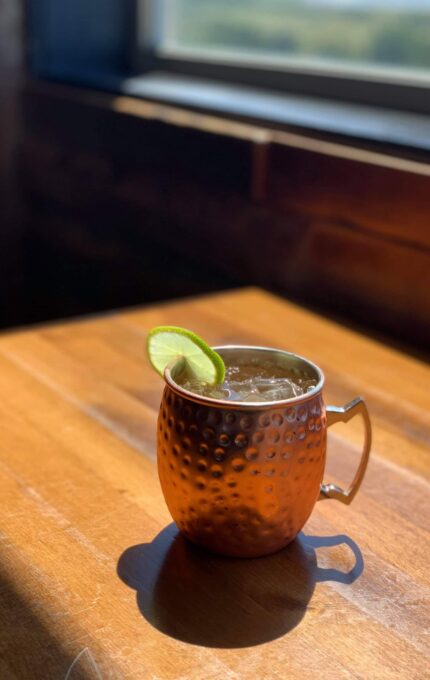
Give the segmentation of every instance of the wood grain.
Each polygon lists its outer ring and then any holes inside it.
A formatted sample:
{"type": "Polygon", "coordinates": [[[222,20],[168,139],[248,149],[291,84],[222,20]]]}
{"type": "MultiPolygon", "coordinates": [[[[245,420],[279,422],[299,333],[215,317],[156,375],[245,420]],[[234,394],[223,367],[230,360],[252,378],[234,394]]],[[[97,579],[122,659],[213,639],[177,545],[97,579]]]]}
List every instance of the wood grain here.
{"type": "MultiPolygon", "coordinates": [[[[2,335],[0,339],[0,491],[3,509],[0,530],[0,676],[1,680],[63,680],[76,658],[68,680],[116,679],[193,680],[304,678],[421,679],[429,677],[429,441],[428,390],[430,371],[425,364],[254,288],[2,335]],[[191,327],[213,344],[233,341],[263,343],[299,352],[318,363],[326,373],[326,401],[342,404],[360,392],[369,404],[376,440],[364,486],[350,508],[331,501],[318,504],[298,541],[279,554],[259,560],[239,561],[209,556],[182,541],[172,523],[160,491],[155,464],[155,425],[162,382],[151,370],[144,355],[145,334],[152,325],[167,322],[191,327]]],[[[360,452],[360,426],[354,422],[331,432],[327,478],[344,484],[351,477],[360,452]]]]}

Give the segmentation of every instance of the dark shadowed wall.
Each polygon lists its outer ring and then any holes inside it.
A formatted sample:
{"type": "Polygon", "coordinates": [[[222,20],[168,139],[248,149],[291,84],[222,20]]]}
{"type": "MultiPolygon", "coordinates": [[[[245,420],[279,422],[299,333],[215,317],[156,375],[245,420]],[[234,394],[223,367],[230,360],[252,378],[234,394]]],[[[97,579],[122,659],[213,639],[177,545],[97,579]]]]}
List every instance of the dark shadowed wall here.
{"type": "Polygon", "coordinates": [[[22,261],[23,254],[22,245],[22,205],[17,177],[18,144],[20,129],[20,117],[18,99],[22,70],[23,49],[22,30],[22,10],[20,0],[0,0],[0,271],[1,275],[0,288],[0,322],[7,318],[12,322],[19,316],[17,312],[23,294],[22,277],[23,266],[22,261]]]}

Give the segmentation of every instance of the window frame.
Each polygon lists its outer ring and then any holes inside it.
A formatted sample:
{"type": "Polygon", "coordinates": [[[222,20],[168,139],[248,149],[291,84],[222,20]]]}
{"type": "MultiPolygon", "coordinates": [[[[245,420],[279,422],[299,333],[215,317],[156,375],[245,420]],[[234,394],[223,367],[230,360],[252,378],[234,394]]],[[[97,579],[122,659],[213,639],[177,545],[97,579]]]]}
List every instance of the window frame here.
{"type": "Polygon", "coordinates": [[[364,68],[335,63],[333,65],[294,57],[276,60],[262,57],[243,57],[239,54],[226,53],[222,55],[206,50],[160,46],[163,27],[164,0],[136,0],[137,5],[134,70],[139,73],[155,71],[233,84],[250,86],[265,90],[380,107],[386,109],[425,114],[430,114],[430,75],[408,74],[401,69],[364,68]]]}

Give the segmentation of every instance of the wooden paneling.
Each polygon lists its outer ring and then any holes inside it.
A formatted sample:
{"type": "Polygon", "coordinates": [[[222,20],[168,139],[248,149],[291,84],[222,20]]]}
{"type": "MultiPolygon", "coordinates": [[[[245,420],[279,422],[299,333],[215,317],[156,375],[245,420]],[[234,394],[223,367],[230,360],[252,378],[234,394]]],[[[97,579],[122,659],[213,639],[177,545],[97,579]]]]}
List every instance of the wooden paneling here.
{"type": "Polygon", "coordinates": [[[14,0],[0,0],[0,328],[7,318],[10,324],[18,320],[19,315],[18,311],[25,295],[23,276],[23,203],[17,176],[17,150],[21,129],[21,120],[19,108],[19,90],[21,77],[22,45],[21,27],[22,13],[21,3],[14,0]]]}
{"type": "Polygon", "coordinates": [[[269,192],[268,199],[288,210],[294,209],[306,213],[311,217],[330,221],[340,226],[344,223],[359,228],[365,233],[402,245],[430,250],[430,202],[429,191],[430,175],[402,171],[402,165],[395,169],[298,149],[288,149],[278,141],[271,149],[269,192]]]}
{"type": "Polygon", "coordinates": [[[371,151],[275,131],[151,103],[65,87],[30,84],[25,97],[27,136],[24,149],[27,188],[44,207],[54,205],[57,219],[79,206],[81,221],[96,218],[102,222],[114,214],[123,215],[121,228],[158,242],[162,248],[172,248],[201,267],[206,262],[226,280],[259,284],[423,348],[430,340],[430,165],[385,154],[380,149],[371,151]]]}

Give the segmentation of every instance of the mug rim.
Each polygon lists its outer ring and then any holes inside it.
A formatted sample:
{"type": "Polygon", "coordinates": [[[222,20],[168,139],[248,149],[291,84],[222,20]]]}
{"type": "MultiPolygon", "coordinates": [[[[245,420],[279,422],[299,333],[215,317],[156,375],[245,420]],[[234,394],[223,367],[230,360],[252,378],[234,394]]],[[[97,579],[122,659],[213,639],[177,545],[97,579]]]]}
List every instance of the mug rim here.
{"type": "Polygon", "coordinates": [[[303,362],[312,368],[316,373],[318,377],[317,385],[305,394],[287,399],[270,401],[249,402],[233,401],[225,399],[218,399],[196,394],[183,388],[182,386],[175,382],[171,374],[174,364],[169,364],[164,371],[164,379],[167,385],[177,394],[197,403],[210,406],[230,409],[251,410],[267,410],[304,402],[313,398],[322,391],[325,381],[325,376],[321,369],[314,363],[308,359],[298,354],[277,348],[257,345],[241,345],[231,344],[229,345],[218,345],[211,348],[216,351],[236,349],[243,350],[253,350],[269,352],[274,352],[278,354],[283,354],[303,362]]]}

